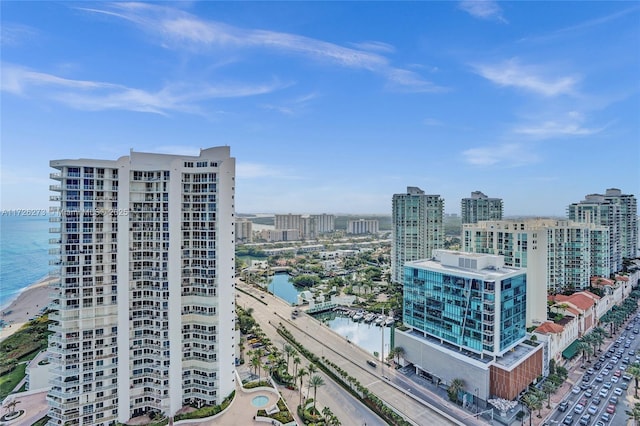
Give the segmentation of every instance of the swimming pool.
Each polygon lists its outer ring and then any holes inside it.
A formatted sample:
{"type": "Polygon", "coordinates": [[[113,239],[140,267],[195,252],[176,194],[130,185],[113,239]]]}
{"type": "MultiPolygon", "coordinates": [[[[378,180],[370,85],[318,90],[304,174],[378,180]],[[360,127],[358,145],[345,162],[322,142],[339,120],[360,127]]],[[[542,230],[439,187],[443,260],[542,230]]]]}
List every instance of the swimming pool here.
{"type": "Polygon", "coordinates": [[[269,398],[267,396],[259,395],[261,396],[257,396],[252,399],[252,405],[254,405],[256,407],[264,407],[269,402],[269,398]]]}

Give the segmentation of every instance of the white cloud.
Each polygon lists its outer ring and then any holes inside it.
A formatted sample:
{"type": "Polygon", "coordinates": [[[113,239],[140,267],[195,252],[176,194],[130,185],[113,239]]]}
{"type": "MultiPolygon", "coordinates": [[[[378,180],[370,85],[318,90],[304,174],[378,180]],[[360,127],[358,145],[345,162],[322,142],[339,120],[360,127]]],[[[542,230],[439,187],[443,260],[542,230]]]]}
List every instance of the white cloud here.
{"type": "Polygon", "coordinates": [[[113,109],[155,113],[165,115],[174,111],[190,113],[200,113],[199,103],[213,99],[245,97],[266,94],[282,88],[288,85],[276,81],[272,82],[252,85],[226,82],[221,82],[216,86],[206,83],[178,83],[168,84],[156,91],[149,91],[106,82],[68,79],[49,74],[29,70],[25,68],[2,63],[1,90],[17,95],[28,96],[35,92],[40,97],[56,101],[77,109],[93,111],[113,109]]]}
{"type": "Polygon", "coordinates": [[[40,33],[35,29],[25,25],[8,23],[4,22],[0,28],[0,46],[9,47],[15,47],[22,46],[27,41],[35,38],[40,33]]]}
{"type": "Polygon", "coordinates": [[[575,87],[579,79],[575,76],[569,76],[549,77],[548,74],[554,74],[553,72],[545,70],[537,66],[527,66],[520,64],[517,59],[511,59],[498,64],[475,65],[475,69],[478,74],[496,84],[505,87],[514,87],[545,96],[550,97],[562,95],[571,95],[575,94],[575,87]]]}
{"type": "Polygon", "coordinates": [[[279,112],[285,115],[294,115],[299,113],[305,109],[312,100],[316,99],[319,95],[313,91],[312,93],[306,94],[290,100],[284,101],[281,105],[271,104],[262,104],[261,107],[262,109],[279,112]]]}
{"type": "Polygon", "coordinates": [[[464,0],[459,3],[459,8],[464,11],[477,18],[488,20],[496,20],[501,22],[508,23],[502,14],[502,10],[496,1],[488,0],[464,0]]]}
{"type": "Polygon", "coordinates": [[[545,139],[547,138],[567,136],[586,136],[595,134],[604,130],[606,126],[595,128],[589,128],[584,126],[585,118],[582,114],[576,111],[572,111],[564,115],[556,116],[554,118],[531,124],[523,125],[514,128],[514,133],[531,136],[535,138],[545,139]]]}
{"type": "Polygon", "coordinates": [[[466,162],[472,165],[484,167],[491,166],[514,167],[521,166],[539,161],[539,158],[535,153],[531,152],[530,148],[524,145],[516,143],[505,143],[500,145],[488,146],[465,150],[462,154],[466,162]]]}
{"type": "Polygon", "coordinates": [[[377,52],[386,53],[392,53],[396,51],[395,47],[389,44],[383,42],[377,41],[364,41],[366,42],[353,43],[349,43],[358,49],[377,52]]]}
{"type": "Polygon", "coordinates": [[[89,12],[102,13],[130,21],[138,25],[148,32],[160,38],[162,45],[182,50],[202,51],[207,49],[224,47],[254,49],[267,49],[295,55],[300,55],[317,60],[336,64],[343,67],[355,69],[363,69],[384,76],[391,82],[393,87],[401,87],[404,91],[433,92],[443,90],[433,83],[425,80],[415,72],[392,66],[387,58],[381,54],[391,52],[393,47],[385,43],[368,41],[358,44],[352,44],[356,49],[300,35],[259,29],[245,29],[218,22],[203,20],[184,11],[158,5],[129,3],[112,3],[104,6],[110,9],[80,8],[89,12]]]}

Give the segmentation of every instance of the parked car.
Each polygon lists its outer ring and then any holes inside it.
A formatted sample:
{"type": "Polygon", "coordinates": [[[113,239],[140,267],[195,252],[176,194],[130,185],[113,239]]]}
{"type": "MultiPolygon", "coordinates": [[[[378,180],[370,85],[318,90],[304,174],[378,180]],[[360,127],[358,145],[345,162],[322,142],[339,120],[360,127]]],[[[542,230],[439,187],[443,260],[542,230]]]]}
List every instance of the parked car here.
{"type": "Polygon", "coordinates": [[[606,408],[606,412],[610,414],[614,414],[615,412],[616,406],[613,404],[609,404],[606,408]]]}
{"type": "Polygon", "coordinates": [[[558,409],[561,412],[565,412],[568,408],[569,404],[568,401],[564,401],[559,404],[558,409]]]}
{"type": "Polygon", "coordinates": [[[579,414],[581,414],[584,410],[584,405],[580,404],[577,404],[574,409],[574,413],[579,414]]]}
{"type": "Polygon", "coordinates": [[[563,423],[565,425],[573,425],[574,419],[573,415],[571,413],[564,418],[563,423]]]}
{"type": "Polygon", "coordinates": [[[581,417],[580,422],[581,425],[589,425],[591,419],[591,415],[590,414],[586,414],[581,417]]]}

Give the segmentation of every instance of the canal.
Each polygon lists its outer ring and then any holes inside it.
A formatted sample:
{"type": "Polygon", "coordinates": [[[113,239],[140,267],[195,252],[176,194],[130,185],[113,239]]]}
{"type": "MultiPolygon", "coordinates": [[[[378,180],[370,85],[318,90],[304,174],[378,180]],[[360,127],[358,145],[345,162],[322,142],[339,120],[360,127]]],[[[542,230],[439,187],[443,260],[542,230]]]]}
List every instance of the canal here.
{"type": "Polygon", "coordinates": [[[269,292],[291,304],[297,304],[298,300],[298,295],[300,291],[293,284],[290,279],[290,276],[286,273],[277,273],[271,277],[267,288],[269,292]]]}
{"type": "Polygon", "coordinates": [[[388,354],[390,345],[391,327],[385,327],[377,326],[372,323],[366,323],[363,321],[354,321],[349,317],[340,314],[335,312],[330,312],[317,315],[314,317],[325,324],[335,332],[366,351],[373,355],[375,351],[380,355],[382,352],[382,345],[384,344],[384,358],[388,354]],[[384,343],[383,341],[383,332],[384,334],[384,343]]]}

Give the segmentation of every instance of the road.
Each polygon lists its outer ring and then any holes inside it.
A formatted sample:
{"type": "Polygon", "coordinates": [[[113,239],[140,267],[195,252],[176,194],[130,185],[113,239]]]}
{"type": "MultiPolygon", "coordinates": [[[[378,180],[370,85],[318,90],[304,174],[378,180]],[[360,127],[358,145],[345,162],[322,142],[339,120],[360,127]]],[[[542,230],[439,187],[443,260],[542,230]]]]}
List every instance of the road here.
{"type": "Polygon", "coordinates": [[[633,380],[622,379],[629,364],[640,360],[640,316],[633,315],[626,325],[626,329],[622,327],[618,337],[594,357],[592,361],[584,366],[592,372],[586,371],[580,378],[581,380],[564,399],[569,404],[566,412],[560,412],[558,406],[547,418],[547,423],[551,425],[566,425],[579,424],[581,418],[592,410],[589,420],[584,422],[588,425],[627,426],[627,417],[626,412],[629,408],[629,403],[633,393],[633,380]],[[618,400],[614,411],[607,420],[602,418],[613,396],[617,396],[618,400]],[[576,407],[581,400],[586,403],[582,409],[576,407]],[[617,373],[621,377],[615,378],[617,373]],[[628,390],[623,388],[628,386],[628,390]]]}
{"type": "MultiPolygon", "coordinates": [[[[405,418],[411,423],[417,425],[451,425],[455,424],[482,425],[487,424],[470,417],[457,407],[431,395],[427,389],[418,389],[416,383],[409,381],[395,370],[385,367],[383,372],[380,363],[374,368],[366,364],[366,360],[374,360],[373,356],[354,345],[314,319],[306,315],[301,315],[295,320],[290,319],[291,307],[281,300],[238,281],[238,287],[267,303],[267,306],[252,297],[239,292],[238,305],[244,308],[253,308],[253,316],[270,338],[275,341],[273,336],[278,336],[274,328],[280,323],[286,326],[298,342],[318,355],[323,356],[344,370],[405,418]],[[444,414],[438,413],[438,408],[444,414]]],[[[344,400],[339,400],[338,405],[344,404],[344,400]]],[[[334,406],[327,404],[335,412],[334,406]]]]}

